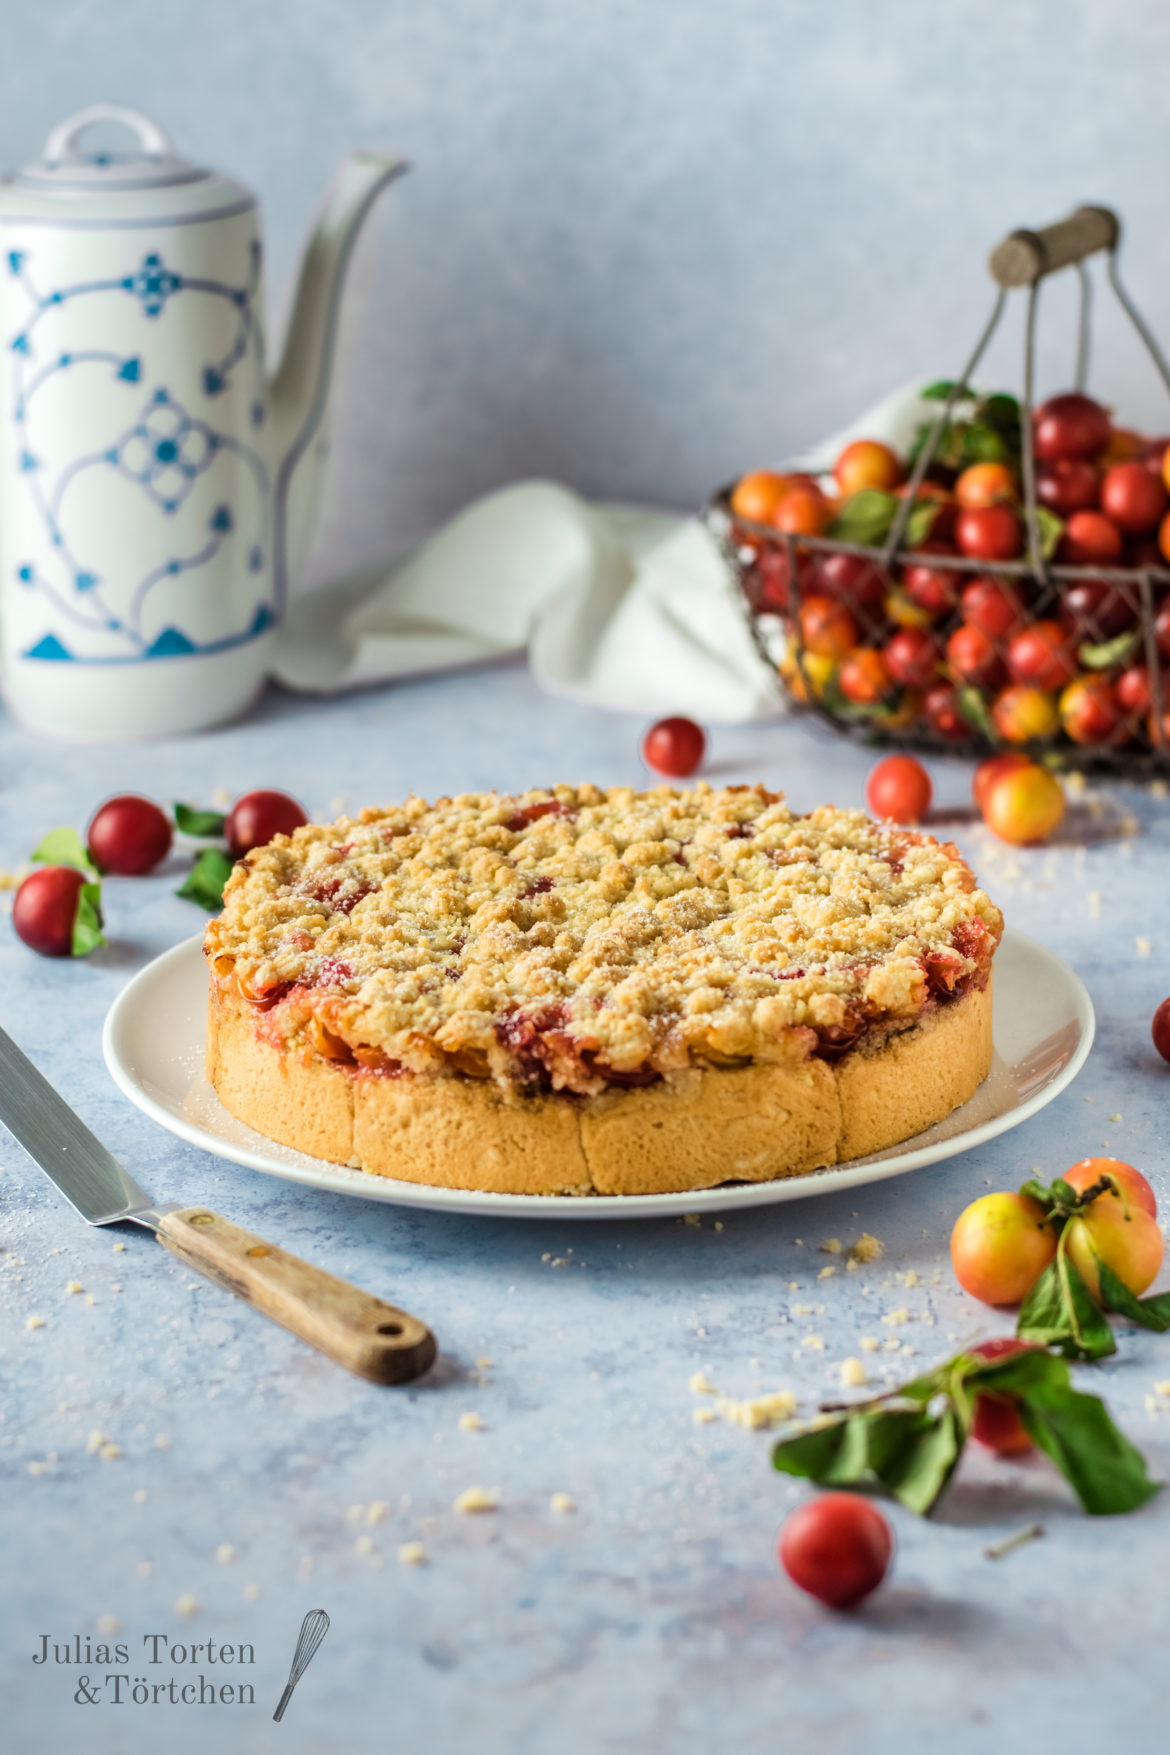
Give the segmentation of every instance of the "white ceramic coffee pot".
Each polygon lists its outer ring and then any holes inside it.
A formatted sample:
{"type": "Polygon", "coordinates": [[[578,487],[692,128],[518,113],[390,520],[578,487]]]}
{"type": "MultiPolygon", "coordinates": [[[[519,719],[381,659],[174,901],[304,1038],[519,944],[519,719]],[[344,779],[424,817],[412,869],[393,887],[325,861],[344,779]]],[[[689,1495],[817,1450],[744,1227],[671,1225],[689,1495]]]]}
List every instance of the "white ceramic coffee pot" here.
{"type": "Polygon", "coordinates": [[[0,387],[0,681],[11,709],[26,724],[51,734],[84,738],[139,738],[189,732],[239,714],[262,688],[291,573],[307,545],[316,506],[340,293],[353,240],[379,191],[405,167],[386,157],[357,153],[341,165],[300,266],[282,360],[271,380],[265,371],[263,259],[255,198],[237,183],[185,161],[156,124],[134,110],[100,104],[71,117],[50,134],[42,160],[0,182],[0,323],[6,378],[0,387]],[[123,124],[134,138],[126,151],[85,151],[82,137],[97,122],[123,124]]]}

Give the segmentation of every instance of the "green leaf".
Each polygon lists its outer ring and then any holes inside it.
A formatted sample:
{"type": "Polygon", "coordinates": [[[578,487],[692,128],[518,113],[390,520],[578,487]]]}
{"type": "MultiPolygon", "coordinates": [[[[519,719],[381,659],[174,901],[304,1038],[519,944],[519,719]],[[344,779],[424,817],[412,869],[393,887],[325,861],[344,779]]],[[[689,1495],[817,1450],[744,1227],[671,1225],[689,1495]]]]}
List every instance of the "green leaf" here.
{"type": "Polygon", "coordinates": [[[96,879],[98,872],[79,834],[71,827],[59,827],[50,831],[44,836],[30,857],[34,862],[69,866],[80,870],[96,879]]]}
{"type": "MultiPolygon", "coordinates": [[[[946,401],[956,388],[956,381],[940,380],[932,383],[919,392],[920,399],[930,401],[946,401]]],[[[975,393],[968,387],[963,385],[960,389],[960,398],[966,400],[973,399],[975,393]]]]}
{"type": "Polygon", "coordinates": [[[905,544],[912,549],[917,547],[929,538],[942,507],[941,501],[930,497],[921,498],[916,497],[908,519],[904,538],[905,544]]]}
{"type": "Polygon", "coordinates": [[[1082,665],[1091,670],[1104,670],[1127,661],[1141,643],[1141,629],[1134,628],[1101,643],[1086,643],[1079,648],[1078,657],[1082,665]]]}
{"type": "Polygon", "coordinates": [[[196,838],[218,838],[223,835],[227,819],[223,814],[176,802],[174,809],[175,826],[183,833],[196,838]]]}
{"type": "Polygon", "coordinates": [[[953,1407],[949,1406],[933,1417],[923,1409],[918,1413],[919,1430],[909,1444],[905,1438],[875,1472],[882,1484],[908,1508],[923,1516],[928,1515],[949,1483],[963,1451],[966,1434],[953,1407]]]}
{"type": "Polygon", "coordinates": [[[1048,507],[1041,504],[1036,507],[1037,527],[1040,539],[1041,553],[1045,559],[1051,559],[1065,530],[1064,521],[1048,507]]]}
{"type": "Polygon", "coordinates": [[[1019,445],[1020,405],[1017,398],[1007,393],[992,393],[980,399],[977,411],[982,420],[1003,431],[1005,435],[1013,440],[1017,449],[1019,445]]]}
{"type": "Polygon", "coordinates": [[[957,699],[960,712],[965,720],[992,742],[999,743],[999,735],[981,690],[973,685],[965,684],[958,688],[957,699]]]}
{"type": "Polygon", "coordinates": [[[874,547],[884,540],[892,525],[898,506],[897,496],[879,489],[868,488],[852,495],[844,502],[838,515],[829,525],[826,534],[833,539],[874,547]]]}
{"type": "Polygon", "coordinates": [[[973,421],[964,425],[962,432],[961,468],[980,462],[1001,462],[1010,460],[1012,451],[1001,432],[995,427],[980,421],[973,421]]]}
{"type": "Polygon", "coordinates": [[[1032,1441],[1049,1456],[1074,1489],[1085,1511],[1093,1515],[1115,1515],[1138,1509],[1161,1490],[1161,1483],[1150,1482],[1142,1455],[1116,1427],[1099,1398],[1069,1389],[1043,1385],[1019,1394],[1020,1418],[1032,1441]]]}
{"type": "Polygon", "coordinates": [[[72,957],[83,957],[106,942],[103,932],[100,884],[95,881],[84,883],[78,891],[77,906],[72,933],[71,952],[72,957]]]}
{"type": "Polygon", "coordinates": [[[1098,1254],[1096,1258],[1101,1297],[1104,1308],[1124,1317],[1144,1328],[1160,1333],[1170,1330],[1170,1294],[1163,1294],[1140,1300],[1124,1283],[1116,1273],[1098,1254]]]}
{"type": "Polygon", "coordinates": [[[924,1416],[921,1408],[861,1404],[856,1411],[846,1410],[832,1418],[822,1418],[780,1440],[773,1448],[772,1463],[777,1470],[825,1484],[841,1485],[877,1479],[877,1469],[889,1467],[899,1447],[915,1435],[924,1416]]]}
{"type": "Polygon", "coordinates": [[[226,853],[217,848],[207,848],[201,852],[185,882],[175,893],[181,898],[191,900],[210,912],[217,912],[222,905],[224,886],[234,867],[233,862],[226,853]]]}
{"type": "Polygon", "coordinates": [[[1061,1240],[1057,1255],[1033,1287],[1021,1306],[1016,1331],[1019,1337],[1047,1346],[1059,1346],[1066,1357],[1093,1359],[1107,1356],[1116,1350],[1116,1344],[1110,1327],[1073,1262],[1069,1258],[1061,1240]]]}

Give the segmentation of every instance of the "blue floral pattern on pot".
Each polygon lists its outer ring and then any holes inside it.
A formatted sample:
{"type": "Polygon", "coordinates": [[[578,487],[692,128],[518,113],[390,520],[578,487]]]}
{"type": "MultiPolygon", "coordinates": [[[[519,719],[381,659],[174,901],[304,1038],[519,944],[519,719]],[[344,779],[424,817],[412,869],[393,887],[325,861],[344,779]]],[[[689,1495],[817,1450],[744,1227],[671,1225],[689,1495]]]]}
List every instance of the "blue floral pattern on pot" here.
{"type": "MultiPolygon", "coordinates": [[[[24,317],[9,341],[19,472],[43,539],[16,564],[16,581],[40,605],[42,626],[21,649],[25,658],[56,663],[122,663],[228,650],[267,633],[276,620],[271,584],[272,496],[268,463],[247,436],[264,426],[263,335],[258,313],[262,253],[254,236],[246,241],[247,274],[237,283],[182,271],[158,248],[145,249],[121,271],[42,289],[34,248],[8,250],[4,265],[24,296],[24,317]],[[183,323],[183,300],[210,301],[230,319],[223,348],[196,360],[175,350],[175,334],[156,349],[154,339],[170,316],[183,323]],[[240,620],[239,590],[190,596],[188,587],[216,562],[230,561],[234,579],[254,578],[253,604],[240,620]],[[211,599],[230,603],[234,626],[217,625],[211,599]],[[110,541],[113,520],[133,520],[130,540],[110,541]],[[127,348],[127,302],[142,333],[127,348]],[[186,391],[163,380],[179,363],[186,391]],[[129,552],[140,557],[134,567],[110,563],[129,552]],[[39,409],[53,405],[41,431],[39,409]],[[132,489],[138,504],[128,503],[121,489],[132,489]],[[96,345],[105,333],[119,345],[96,345]]],[[[205,319],[184,326],[192,335],[209,338],[223,328],[205,319]]]]}

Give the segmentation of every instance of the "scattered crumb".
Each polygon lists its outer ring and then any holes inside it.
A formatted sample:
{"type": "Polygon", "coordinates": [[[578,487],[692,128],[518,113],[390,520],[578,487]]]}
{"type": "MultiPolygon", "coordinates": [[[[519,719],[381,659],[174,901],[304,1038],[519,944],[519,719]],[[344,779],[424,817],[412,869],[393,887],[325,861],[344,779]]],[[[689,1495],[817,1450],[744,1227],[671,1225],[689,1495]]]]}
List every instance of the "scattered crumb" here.
{"type": "Polygon", "coordinates": [[[428,1557],[422,1543],[418,1541],[411,1541],[399,1545],[397,1552],[397,1557],[399,1565],[419,1567],[428,1564],[428,1557]]]}
{"type": "Polygon", "coordinates": [[[121,1283],[112,1283],[110,1287],[110,1292],[117,1294],[122,1292],[123,1288],[121,1283]]]}
{"type": "Polygon", "coordinates": [[[1089,914],[1093,918],[1099,918],[1101,913],[1101,894],[1097,891],[1091,891],[1087,893],[1086,900],[1089,914]]]}
{"type": "Polygon", "coordinates": [[[112,1247],[114,1252],[124,1252],[125,1248],[125,1243],[121,1241],[116,1241],[112,1247]]]}
{"type": "Polygon", "coordinates": [[[682,1218],[682,1223],[686,1226],[696,1228],[701,1228],[701,1217],[697,1214],[685,1214],[682,1218]]]}
{"type": "Polygon", "coordinates": [[[155,1448],[161,1450],[169,1450],[171,1447],[171,1440],[164,1435],[160,1434],[155,1437],[154,1444],[155,1448]]]}
{"type": "Polygon", "coordinates": [[[717,1414],[731,1423],[751,1429],[770,1427],[792,1417],[796,1409],[796,1398],[791,1391],[779,1391],[739,1401],[721,1397],[716,1404],[717,1414]]]}
{"type": "Polygon", "coordinates": [[[897,1281],[906,1287],[911,1289],[917,1287],[920,1283],[919,1275],[915,1269],[909,1269],[902,1272],[898,1272],[895,1277],[897,1281]]]}
{"type": "Polygon", "coordinates": [[[870,1263],[879,1260],[884,1252],[884,1244],[875,1237],[867,1233],[863,1233],[849,1248],[849,1256],[861,1263],[870,1263]]]}
{"type": "Polygon", "coordinates": [[[724,1225],[723,1221],[716,1220],[714,1223],[714,1230],[721,1233],[724,1229],[724,1225]]]}
{"type": "Polygon", "coordinates": [[[818,1248],[821,1252],[834,1255],[842,1253],[842,1245],[839,1239],[833,1237],[829,1237],[822,1241],[818,1248]]]}
{"type": "Polygon", "coordinates": [[[848,1255],[846,1262],[846,1272],[854,1272],[858,1270],[861,1264],[853,1255],[848,1255]]]}
{"type": "Polygon", "coordinates": [[[350,1522],[359,1522],[363,1520],[367,1508],[362,1504],[356,1504],[348,1507],[345,1513],[346,1520],[350,1522]]]}
{"type": "Polygon", "coordinates": [[[259,1600],[261,1593],[260,1586],[254,1582],[249,1582],[243,1589],[243,1599],[248,1602],[255,1602],[259,1600]]]}
{"type": "Polygon", "coordinates": [[[1161,1411],[1158,1399],[1154,1395],[1147,1393],[1144,1397],[1144,1404],[1147,1414],[1152,1417],[1158,1415],[1161,1411]]]}
{"type": "Polygon", "coordinates": [[[554,1492],[550,1498],[550,1510],[557,1515],[568,1515],[574,1513],[577,1508],[575,1503],[566,1492],[554,1492]]]}
{"type": "Polygon", "coordinates": [[[484,1430],[484,1424],[479,1414],[475,1412],[465,1412],[459,1416],[458,1425],[461,1430],[478,1432],[484,1430]]]}
{"type": "Polygon", "coordinates": [[[1151,956],[1152,952],[1152,948],[1151,941],[1141,936],[1135,937],[1135,946],[1138,956],[1144,958],[1151,956]]]}
{"type": "Polygon", "coordinates": [[[121,1460],[123,1456],[123,1452],[119,1445],[113,1442],[105,1442],[100,1449],[100,1454],[103,1459],[108,1460],[121,1460]]]}
{"type": "Polygon", "coordinates": [[[28,1463],[27,1467],[29,1475],[34,1477],[45,1475],[47,1468],[47,1464],[42,1461],[33,1460],[28,1463]]]}
{"type": "Polygon", "coordinates": [[[188,1593],[184,1593],[177,1598],[174,1607],[175,1613],[186,1620],[195,1616],[199,1611],[200,1606],[194,1596],[188,1593]]]}
{"type": "Polygon", "coordinates": [[[81,1283],[75,1280],[70,1280],[66,1285],[65,1290],[67,1294],[77,1294],[82,1293],[84,1289],[81,1283]]]}
{"type": "Polygon", "coordinates": [[[847,1387],[860,1387],[866,1383],[866,1374],[862,1362],[857,1357],[850,1357],[841,1362],[840,1369],[840,1375],[842,1384],[847,1387]]]}
{"type": "Polygon", "coordinates": [[[801,1345],[810,1349],[820,1351],[824,1351],[825,1343],[820,1334],[810,1333],[802,1337],[801,1345]]]}
{"type": "Polygon", "coordinates": [[[478,1356],[475,1361],[475,1365],[481,1370],[491,1369],[493,1365],[493,1361],[489,1358],[485,1356],[478,1356]]]}
{"type": "Polygon", "coordinates": [[[133,1502],[137,1504],[143,1504],[147,1502],[149,1497],[147,1489],[140,1488],[135,1490],[132,1496],[133,1502]]]}
{"type": "Polygon", "coordinates": [[[1151,797],[1164,798],[1168,795],[1167,783],[1161,779],[1154,779],[1147,788],[1151,797]]]}
{"type": "Polygon", "coordinates": [[[911,1319],[908,1309],[900,1308],[888,1312],[881,1317],[882,1322],[892,1327],[904,1325],[911,1319]]]}
{"type": "Polygon", "coordinates": [[[115,1615],[107,1613],[99,1616],[97,1620],[97,1629],[102,1635],[115,1636],[121,1631],[121,1623],[115,1615]]]}
{"type": "Polygon", "coordinates": [[[1164,1397],[1170,1397],[1170,1380],[1162,1380],[1154,1383],[1154,1389],[1157,1394],[1164,1397]]]}
{"type": "Polygon", "coordinates": [[[473,1486],[459,1495],[453,1503],[453,1508],[456,1512],[464,1514],[475,1514],[493,1512],[499,1509],[500,1501],[499,1490],[473,1486]]]}
{"type": "Polygon", "coordinates": [[[34,1314],[27,1317],[25,1325],[26,1329],[31,1331],[43,1328],[45,1325],[44,1319],[38,1315],[34,1314]]]}
{"type": "Polygon", "coordinates": [[[692,1393],[696,1394],[713,1395],[718,1393],[716,1386],[712,1385],[703,1372],[699,1371],[692,1374],[689,1380],[689,1386],[692,1393]]]}
{"type": "Polygon", "coordinates": [[[693,1407],[692,1416],[694,1423],[699,1424],[713,1423],[718,1417],[714,1409],[708,1405],[701,1405],[693,1407]]]}
{"type": "Polygon", "coordinates": [[[210,803],[216,809],[222,811],[228,811],[232,804],[232,796],[224,787],[216,787],[211,790],[210,797],[210,803]]]}
{"type": "Polygon", "coordinates": [[[153,1568],[152,1562],[148,1561],[142,1561],[137,1564],[135,1569],[138,1577],[142,1579],[149,1579],[152,1574],[153,1568]]]}
{"type": "Polygon", "coordinates": [[[94,1294],[88,1292],[85,1296],[84,1301],[87,1306],[93,1306],[95,1303],[95,1299],[94,1294]]]}
{"type": "Polygon", "coordinates": [[[365,1515],[366,1524],[375,1525],[382,1523],[388,1515],[389,1509],[387,1502],[375,1501],[369,1505],[365,1515]]]}
{"type": "Polygon", "coordinates": [[[818,1280],[826,1280],[835,1277],[837,1271],[835,1267],[831,1265],[827,1265],[818,1272],[818,1280]]]}
{"type": "Polygon", "coordinates": [[[813,1314],[814,1310],[814,1306],[810,1304],[800,1303],[796,1303],[790,1306],[790,1314],[794,1317],[799,1317],[813,1314]]]}
{"type": "Polygon", "coordinates": [[[237,1551],[231,1543],[222,1543],[216,1548],[215,1559],[218,1564],[225,1565],[233,1564],[237,1558],[237,1551]]]}
{"type": "Polygon", "coordinates": [[[354,1541],[354,1552],[360,1556],[370,1556],[375,1550],[375,1544],[371,1536],[361,1535],[354,1541]]]}
{"type": "Polygon", "coordinates": [[[89,1434],[86,1444],[86,1454],[92,1455],[100,1451],[103,1444],[107,1442],[105,1435],[95,1428],[89,1434]]]}
{"type": "Polygon", "coordinates": [[[869,1336],[862,1336],[859,1343],[863,1352],[874,1352],[878,1351],[881,1344],[878,1338],[869,1336]]]}
{"type": "Polygon", "coordinates": [[[1083,772],[1074,769],[1066,772],[1063,777],[1066,791],[1069,797],[1079,798],[1084,796],[1086,789],[1086,779],[1083,772]]]}
{"type": "Polygon", "coordinates": [[[899,1351],[901,1344],[896,1337],[892,1336],[882,1343],[883,1350],[889,1352],[895,1352],[899,1351]]]}

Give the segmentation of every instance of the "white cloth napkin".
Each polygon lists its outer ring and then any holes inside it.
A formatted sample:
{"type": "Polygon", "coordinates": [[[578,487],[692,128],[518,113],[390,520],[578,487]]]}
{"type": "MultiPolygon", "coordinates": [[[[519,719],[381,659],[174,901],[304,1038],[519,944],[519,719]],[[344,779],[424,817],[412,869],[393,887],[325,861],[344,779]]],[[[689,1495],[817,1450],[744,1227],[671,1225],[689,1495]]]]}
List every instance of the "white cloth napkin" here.
{"type": "MultiPolygon", "coordinates": [[[[652,716],[681,712],[707,723],[748,721],[782,711],[773,679],[755,651],[719,550],[698,520],[646,508],[594,505],[556,483],[536,481],[510,486],[475,502],[388,571],[363,575],[294,600],[277,643],[274,674],[285,686],[303,692],[328,693],[527,652],[534,675],[548,689],[604,707],[652,716]]],[[[843,442],[861,435],[907,444],[923,407],[912,387],[895,392],[846,429],[792,461],[790,467],[828,469],[843,442]]]]}

